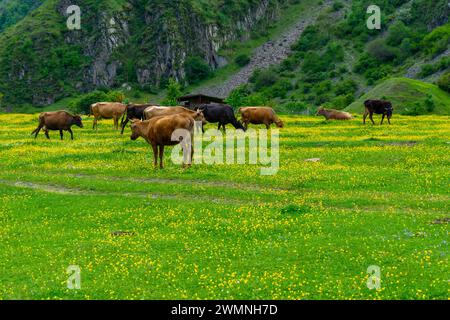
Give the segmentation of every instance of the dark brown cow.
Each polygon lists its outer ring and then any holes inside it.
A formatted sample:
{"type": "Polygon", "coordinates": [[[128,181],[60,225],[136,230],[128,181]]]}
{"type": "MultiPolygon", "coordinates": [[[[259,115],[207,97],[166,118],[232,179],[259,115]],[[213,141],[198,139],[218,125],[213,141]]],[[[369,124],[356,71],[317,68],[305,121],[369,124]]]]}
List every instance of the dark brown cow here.
{"type": "Polygon", "coordinates": [[[172,146],[183,142],[183,150],[184,158],[183,167],[191,164],[193,153],[193,148],[192,143],[194,131],[195,120],[190,116],[186,114],[176,114],[174,115],[162,116],[143,121],[139,120],[132,120],[131,130],[132,130],[131,140],[136,140],[140,137],[144,138],[153,148],[154,160],[154,166],[157,167],[158,163],[158,155],[159,153],[160,164],[160,168],[164,169],[163,159],[165,146],[172,146]],[[174,140],[172,138],[174,133],[179,129],[190,135],[189,137],[190,141],[185,137],[181,136],[174,140]],[[191,150],[188,149],[189,144],[191,150]],[[189,157],[189,151],[190,151],[190,160],[189,157]]]}
{"type": "Polygon", "coordinates": [[[49,134],[49,130],[60,131],[61,140],[63,140],[63,131],[67,131],[71,134],[71,138],[73,141],[73,133],[71,129],[72,126],[75,125],[83,129],[83,125],[81,117],[77,115],[73,115],[66,111],[58,111],[54,112],[47,112],[40,114],[39,119],[39,126],[32,132],[32,136],[34,133],[36,139],[41,129],[44,129],[45,134],[48,139],[50,139],[49,134]]]}
{"type": "Polygon", "coordinates": [[[393,112],[393,107],[391,103],[392,102],[381,100],[368,100],[364,103],[365,107],[365,111],[363,119],[363,122],[365,125],[367,116],[370,116],[370,119],[374,125],[375,123],[373,119],[373,114],[382,114],[383,116],[382,115],[381,126],[383,123],[386,116],[389,124],[391,124],[390,120],[392,116],[393,112]]]}
{"type": "Polygon", "coordinates": [[[121,134],[123,134],[126,126],[130,120],[136,119],[141,120],[145,120],[144,113],[145,109],[151,106],[153,106],[153,104],[129,104],[127,105],[126,118],[122,121],[121,125],[122,127],[121,134]]]}
{"type": "Polygon", "coordinates": [[[241,115],[243,124],[246,130],[249,123],[257,125],[260,124],[264,124],[268,130],[271,125],[275,123],[279,128],[283,128],[284,124],[282,120],[278,118],[278,117],[273,109],[269,107],[243,107],[238,110],[241,115]]]}

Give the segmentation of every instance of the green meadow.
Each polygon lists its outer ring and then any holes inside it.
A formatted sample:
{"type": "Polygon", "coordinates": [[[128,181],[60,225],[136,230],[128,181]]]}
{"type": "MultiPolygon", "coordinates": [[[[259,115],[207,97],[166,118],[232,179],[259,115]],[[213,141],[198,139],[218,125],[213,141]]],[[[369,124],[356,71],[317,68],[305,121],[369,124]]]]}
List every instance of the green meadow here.
{"type": "Polygon", "coordinates": [[[37,115],[0,115],[0,270],[0,299],[449,299],[449,244],[450,120],[448,116],[394,116],[391,126],[369,125],[363,126],[361,116],[349,122],[326,122],[319,118],[303,116],[282,117],[287,126],[280,131],[280,170],[276,176],[260,176],[260,165],[195,165],[185,170],[169,161],[171,148],[166,148],[166,169],[153,169],[151,147],[143,140],[131,141],[129,127],[124,136],[114,132],[110,121],[102,121],[98,132],[92,131],[92,119],[85,119],[85,129],[74,128],[75,140],[60,141],[58,132],[50,132],[52,138],[49,142],[42,133],[36,140],[29,135],[37,125],[37,115]],[[67,287],[67,268],[73,264],[81,268],[81,290],[72,290],[67,287]],[[369,266],[379,266],[381,273],[381,288],[372,291],[367,286],[369,266]],[[318,163],[304,160],[319,157],[318,163]]]}

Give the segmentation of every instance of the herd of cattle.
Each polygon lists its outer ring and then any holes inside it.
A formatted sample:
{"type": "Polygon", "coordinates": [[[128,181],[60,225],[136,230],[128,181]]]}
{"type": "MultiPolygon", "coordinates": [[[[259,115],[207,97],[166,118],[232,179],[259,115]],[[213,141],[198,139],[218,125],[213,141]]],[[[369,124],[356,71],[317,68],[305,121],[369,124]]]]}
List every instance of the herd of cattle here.
{"type": "MultiPolygon", "coordinates": [[[[247,130],[249,124],[265,125],[268,130],[273,123],[280,128],[284,127],[283,121],[278,117],[273,109],[269,107],[244,107],[239,109],[240,121],[236,118],[232,107],[228,105],[215,103],[202,105],[193,110],[181,106],[169,107],[158,106],[151,104],[131,104],[127,105],[120,103],[99,102],[91,105],[89,116],[94,116],[93,129],[98,130],[98,120],[103,119],[114,119],[114,129],[119,130],[119,122],[121,118],[121,134],[123,134],[127,124],[131,121],[132,140],[142,137],[152,146],[154,153],[155,165],[156,167],[158,154],[160,159],[160,166],[163,167],[164,146],[179,144],[182,141],[172,141],[172,133],[181,128],[194,134],[195,125],[204,132],[204,125],[208,123],[218,123],[218,130],[229,124],[233,125],[236,129],[247,130]]],[[[82,118],[78,115],[73,115],[66,111],[57,111],[55,112],[45,112],[39,115],[39,126],[31,133],[37,137],[40,131],[44,130],[46,136],[49,140],[49,130],[60,132],[61,141],[63,137],[63,131],[68,131],[73,139],[72,125],[83,128],[82,118]]],[[[368,116],[374,125],[373,114],[382,114],[381,125],[387,116],[389,124],[393,113],[393,107],[389,101],[377,100],[369,100],[365,101],[364,125],[368,116]]],[[[352,120],[352,115],[346,112],[327,109],[320,107],[316,115],[322,115],[328,120],[352,120]]]]}

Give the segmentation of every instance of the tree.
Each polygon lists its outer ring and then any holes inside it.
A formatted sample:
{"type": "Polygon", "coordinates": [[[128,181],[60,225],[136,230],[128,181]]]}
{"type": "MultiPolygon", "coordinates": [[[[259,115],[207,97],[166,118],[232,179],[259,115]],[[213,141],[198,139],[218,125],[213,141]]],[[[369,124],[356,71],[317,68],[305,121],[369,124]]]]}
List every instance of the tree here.
{"type": "Polygon", "coordinates": [[[186,60],[185,65],[185,70],[187,79],[189,83],[194,84],[199,82],[202,80],[209,78],[211,76],[212,72],[211,68],[205,61],[198,57],[191,57],[186,60]]]}
{"type": "Polygon", "coordinates": [[[450,72],[447,72],[439,79],[437,83],[438,85],[441,89],[450,93],[450,72]]]}
{"type": "Polygon", "coordinates": [[[178,103],[178,98],[181,97],[182,93],[181,89],[182,89],[181,85],[174,79],[172,78],[168,81],[166,98],[163,102],[164,105],[169,106],[176,106],[178,103]]]}
{"type": "Polygon", "coordinates": [[[4,96],[4,94],[0,92],[0,108],[2,105],[2,100],[4,96]]]}
{"type": "Polygon", "coordinates": [[[250,58],[247,54],[242,54],[240,55],[239,55],[235,58],[235,62],[238,66],[243,67],[250,63],[251,59],[250,58]]]}

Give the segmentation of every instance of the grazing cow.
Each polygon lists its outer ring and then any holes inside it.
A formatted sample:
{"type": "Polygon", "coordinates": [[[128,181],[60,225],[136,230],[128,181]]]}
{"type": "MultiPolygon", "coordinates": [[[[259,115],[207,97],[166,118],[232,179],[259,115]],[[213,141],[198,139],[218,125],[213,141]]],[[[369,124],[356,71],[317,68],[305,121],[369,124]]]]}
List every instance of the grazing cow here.
{"type": "Polygon", "coordinates": [[[218,131],[222,126],[224,130],[226,130],[225,126],[228,124],[232,124],[236,129],[241,129],[245,131],[246,130],[242,124],[242,123],[237,120],[234,114],[232,107],[228,105],[212,103],[213,104],[206,104],[199,107],[198,110],[202,111],[207,121],[211,123],[218,123],[218,131]]]}
{"type": "Polygon", "coordinates": [[[367,116],[369,115],[371,120],[374,125],[375,123],[373,119],[373,114],[382,114],[381,126],[383,123],[385,118],[387,117],[389,125],[390,124],[391,124],[390,120],[393,114],[393,107],[391,102],[382,100],[368,100],[364,102],[365,107],[365,111],[363,119],[363,122],[365,125],[367,116]]]}
{"type": "MultiPolygon", "coordinates": [[[[117,130],[119,129],[119,119],[125,115],[126,109],[126,105],[121,103],[102,102],[91,105],[90,115],[94,115],[93,129],[98,129],[98,119],[114,119],[114,129],[117,130]]],[[[123,118],[122,121],[123,123],[123,118]]]]}
{"type": "Polygon", "coordinates": [[[145,109],[144,114],[144,119],[149,120],[155,117],[162,116],[172,115],[177,114],[186,114],[191,116],[195,120],[197,125],[198,125],[197,129],[203,129],[203,125],[207,123],[205,118],[203,112],[199,111],[200,110],[194,111],[181,106],[169,107],[156,106],[152,106],[145,109]]]}
{"type": "Polygon", "coordinates": [[[323,116],[328,120],[349,120],[353,119],[353,117],[350,113],[331,109],[326,109],[322,107],[319,107],[318,112],[317,110],[316,116],[322,115],[323,116]]]}
{"type": "Polygon", "coordinates": [[[121,134],[123,134],[125,128],[129,121],[134,119],[143,120],[145,119],[144,114],[145,109],[153,105],[151,104],[130,104],[128,105],[127,106],[126,117],[123,122],[122,120],[121,126],[122,126],[121,134]]]}
{"type": "Polygon", "coordinates": [[[32,132],[32,136],[34,133],[36,139],[41,129],[44,129],[45,134],[48,139],[50,139],[49,130],[55,131],[59,129],[61,140],[63,140],[63,131],[67,131],[71,134],[71,138],[73,141],[73,133],[71,129],[72,126],[75,125],[83,129],[83,125],[81,117],[77,115],[73,115],[66,111],[58,111],[56,112],[49,112],[41,113],[39,117],[39,124],[37,128],[32,132]]]}
{"type": "Polygon", "coordinates": [[[183,143],[183,149],[184,159],[183,166],[190,165],[193,157],[193,148],[192,144],[193,138],[195,121],[192,117],[186,114],[175,114],[173,115],[155,117],[149,120],[142,121],[140,120],[132,120],[131,129],[132,131],[131,140],[136,140],[140,137],[142,137],[153,147],[154,161],[154,166],[157,167],[158,163],[158,146],[159,148],[160,169],[164,168],[163,160],[164,150],[164,146],[171,146],[183,143]],[[172,138],[178,129],[185,130],[190,134],[190,141],[185,137],[181,136],[174,141],[172,138]],[[190,161],[188,157],[189,150],[190,152],[190,161]],[[187,147],[190,143],[190,151],[187,147]]]}
{"type": "Polygon", "coordinates": [[[249,123],[257,125],[261,124],[265,125],[268,130],[271,125],[275,123],[277,127],[282,128],[285,126],[282,120],[280,120],[273,109],[269,107],[244,107],[239,109],[239,113],[241,114],[243,126],[247,129],[249,123]]]}

